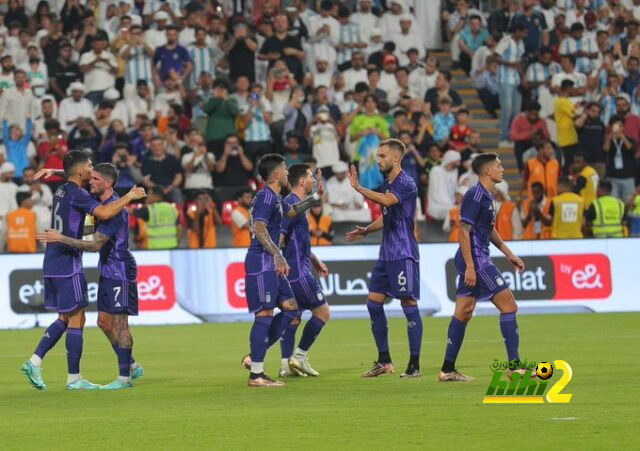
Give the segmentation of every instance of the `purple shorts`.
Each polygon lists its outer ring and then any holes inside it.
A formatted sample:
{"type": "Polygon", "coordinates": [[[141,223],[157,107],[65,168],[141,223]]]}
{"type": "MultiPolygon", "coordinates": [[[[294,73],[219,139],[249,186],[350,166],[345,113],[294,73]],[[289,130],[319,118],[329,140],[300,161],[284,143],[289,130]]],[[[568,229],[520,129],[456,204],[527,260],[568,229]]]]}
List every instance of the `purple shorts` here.
{"type": "Polygon", "coordinates": [[[298,306],[298,311],[310,310],[311,311],[325,304],[326,300],[322,291],[315,278],[310,274],[308,274],[295,281],[290,283],[294,295],[298,306]]]}
{"type": "Polygon", "coordinates": [[[68,313],[80,308],[86,308],[88,305],[88,299],[87,284],[84,273],[78,273],[69,277],[44,277],[44,302],[45,308],[52,310],[56,310],[60,313],[68,313]]]}
{"type": "Polygon", "coordinates": [[[371,281],[369,287],[369,291],[371,292],[384,294],[392,298],[401,299],[409,298],[417,301],[420,297],[419,263],[411,259],[404,259],[406,260],[389,261],[378,260],[371,273],[371,281]]]}
{"type": "Polygon", "coordinates": [[[476,271],[476,285],[473,287],[467,287],[464,283],[464,271],[458,268],[459,277],[457,289],[456,293],[456,297],[472,297],[479,301],[484,301],[491,300],[498,293],[508,288],[508,286],[501,273],[493,264],[476,271]]]}
{"type": "Polygon", "coordinates": [[[282,302],[294,298],[291,287],[288,280],[282,276],[278,276],[275,271],[266,271],[261,273],[252,275],[248,274],[245,277],[245,292],[249,313],[255,313],[264,310],[268,310],[273,309],[282,302]]]}
{"type": "Polygon", "coordinates": [[[99,282],[98,293],[98,311],[113,314],[117,314],[138,315],[138,301],[137,282],[118,280],[101,277],[99,282]]]}

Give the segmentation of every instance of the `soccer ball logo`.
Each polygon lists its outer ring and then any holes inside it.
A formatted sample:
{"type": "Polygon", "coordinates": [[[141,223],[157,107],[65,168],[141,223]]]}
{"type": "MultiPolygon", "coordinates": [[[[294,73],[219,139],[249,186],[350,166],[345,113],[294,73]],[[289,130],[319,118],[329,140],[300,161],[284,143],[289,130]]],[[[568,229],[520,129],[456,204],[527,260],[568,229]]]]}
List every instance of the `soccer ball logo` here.
{"type": "Polygon", "coordinates": [[[547,362],[540,362],[536,367],[536,373],[539,378],[543,380],[547,380],[548,379],[552,376],[553,372],[553,368],[551,364],[547,362]]]}

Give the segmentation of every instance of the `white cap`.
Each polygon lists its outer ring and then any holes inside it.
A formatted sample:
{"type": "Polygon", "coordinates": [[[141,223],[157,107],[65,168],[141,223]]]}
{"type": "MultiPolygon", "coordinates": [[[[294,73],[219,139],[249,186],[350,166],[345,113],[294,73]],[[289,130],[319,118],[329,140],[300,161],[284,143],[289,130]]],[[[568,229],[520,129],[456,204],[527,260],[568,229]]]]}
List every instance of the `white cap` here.
{"type": "Polygon", "coordinates": [[[402,21],[409,21],[413,22],[414,18],[411,14],[402,14],[399,20],[402,21]]]}
{"type": "Polygon", "coordinates": [[[105,100],[118,100],[120,97],[120,93],[114,88],[109,88],[104,92],[103,96],[105,100]]]}
{"type": "Polygon", "coordinates": [[[377,36],[382,36],[381,30],[379,28],[373,27],[375,28],[372,28],[369,34],[370,37],[377,36]]]}
{"type": "Polygon", "coordinates": [[[170,18],[169,14],[166,12],[161,10],[156,12],[153,17],[155,21],[164,20],[169,20],[170,18]]]}
{"type": "Polygon", "coordinates": [[[77,82],[72,82],[67,89],[67,95],[71,95],[72,91],[81,91],[86,94],[86,87],[82,82],[76,81],[77,82]]]}
{"type": "Polygon", "coordinates": [[[451,163],[461,161],[461,157],[460,152],[453,150],[449,150],[444,153],[443,158],[441,164],[443,166],[445,166],[451,163]]]}
{"type": "Polygon", "coordinates": [[[332,170],[334,174],[345,172],[347,172],[349,167],[347,163],[343,161],[339,161],[332,166],[332,170]]]}
{"type": "Polygon", "coordinates": [[[0,174],[5,174],[13,172],[15,172],[15,167],[13,163],[9,162],[6,162],[2,164],[0,168],[0,174]]]}

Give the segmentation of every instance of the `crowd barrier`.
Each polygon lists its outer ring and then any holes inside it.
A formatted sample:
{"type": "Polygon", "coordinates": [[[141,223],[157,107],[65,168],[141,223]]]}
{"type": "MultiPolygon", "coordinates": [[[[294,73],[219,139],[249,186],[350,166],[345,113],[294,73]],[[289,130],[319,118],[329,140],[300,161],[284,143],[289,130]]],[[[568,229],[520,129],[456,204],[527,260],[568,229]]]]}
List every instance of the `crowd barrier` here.
{"type": "MultiPolygon", "coordinates": [[[[527,269],[519,274],[492,248],[494,260],[517,299],[521,313],[576,312],[615,312],[640,310],[634,285],[638,272],[635,266],[640,252],[640,238],[600,240],[534,241],[509,242],[511,249],[524,260],[527,269]]],[[[243,262],[246,251],[241,249],[214,249],[208,250],[141,251],[134,253],[139,266],[138,284],[140,304],[140,316],[130,318],[133,325],[184,324],[211,321],[247,320],[243,262]]],[[[314,251],[329,267],[329,276],[319,282],[331,306],[333,317],[367,317],[365,304],[370,273],[378,254],[378,246],[371,245],[315,247],[314,251]]],[[[3,300],[0,304],[0,328],[30,328],[38,323],[47,324],[55,317],[43,308],[42,254],[29,255],[0,255],[0,292],[3,300]]],[[[453,263],[456,244],[420,244],[421,296],[419,305],[425,314],[449,317],[453,312],[457,276],[453,263]]],[[[97,255],[86,253],[84,261],[89,290],[88,324],[95,324],[97,285],[97,255]]],[[[392,316],[402,313],[399,300],[389,300],[386,311],[392,316]]],[[[479,314],[496,312],[492,305],[482,303],[477,310],[479,314]]]]}

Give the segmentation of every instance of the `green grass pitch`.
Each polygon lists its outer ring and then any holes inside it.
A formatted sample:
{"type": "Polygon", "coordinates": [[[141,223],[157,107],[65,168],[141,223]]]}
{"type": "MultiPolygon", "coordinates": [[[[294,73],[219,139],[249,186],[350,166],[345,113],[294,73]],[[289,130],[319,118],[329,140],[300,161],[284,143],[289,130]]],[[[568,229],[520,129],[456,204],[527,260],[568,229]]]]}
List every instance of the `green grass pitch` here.
{"type": "MultiPolygon", "coordinates": [[[[321,374],[319,378],[293,379],[282,389],[251,389],[245,386],[248,373],[240,367],[241,356],[247,351],[249,323],[134,328],[134,355],[147,371],[134,389],[115,392],[67,392],[64,388],[66,364],[63,338],[44,361],[46,392],[33,391],[17,369],[33,350],[43,330],[0,331],[0,449],[351,449],[639,449],[637,438],[640,394],[638,353],[640,313],[631,314],[533,315],[519,317],[521,358],[540,361],[565,360],[573,367],[573,378],[563,392],[573,394],[570,404],[517,405],[482,405],[491,375],[489,367],[494,358],[504,359],[504,350],[497,317],[477,317],[471,321],[458,362],[460,369],[477,379],[468,384],[445,384],[435,381],[442,357],[448,319],[425,318],[421,379],[400,380],[407,357],[405,320],[390,319],[390,346],[397,373],[376,379],[363,380],[360,376],[376,356],[367,320],[336,320],[329,323],[310,352],[310,361],[321,374]]],[[[99,329],[86,329],[81,370],[86,379],[105,384],[115,377],[117,366],[115,356],[99,329]]],[[[280,360],[279,345],[268,352],[267,373],[276,375],[280,360]]]]}

